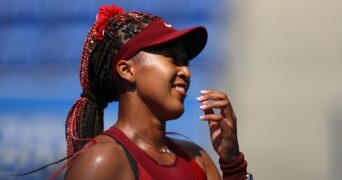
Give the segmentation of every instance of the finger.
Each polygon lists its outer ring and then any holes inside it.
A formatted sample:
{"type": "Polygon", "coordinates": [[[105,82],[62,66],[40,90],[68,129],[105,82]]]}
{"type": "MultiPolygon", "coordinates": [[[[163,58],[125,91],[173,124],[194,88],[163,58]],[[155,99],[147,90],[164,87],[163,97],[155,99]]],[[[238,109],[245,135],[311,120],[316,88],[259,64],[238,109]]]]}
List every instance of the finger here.
{"type": "Polygon", "coordinates": [[[215,121],[217,122],[222,120],[223,118],[224,117],[220,114],[209,113],[201,116],[200,115],[200,119],[206,121],[215,121]]]}
{"type": "Polygon", "coordinates": [[[221,92],[216,91],[212,91],[206,90],[205,91],[201,91],[201,96],[200,96],[196,99],[200,102],[211,100],[220,100],[227,99],[228,101],[228,98],[226,94],[221,92]]]}
{"type": "Polygon", "coordinates": [[[235,126],[235,122],[234,122],[230,119],[228,119],[224,117],[222,116],[224,115],[218,114],[206,114],[201,116],[200,115],[200,119],[203,121],[210,121],[217,122],[220,126],[225,127],[223,126],[228,126],[232,128],[236,127],[235,126]]]}
{"type": "Polygon", "coordinates": [[[202,90],[199,92],[203,95],[208,95],[213,94],[216,95],[214,94],[218,95],[225,96],[227,95],[223,92],[215,90],[202,90]]]}
{"type": "Polygon", "coordinates": [[[230,103],[226,100],[222,100],[218,101],[213,101],[209,103],[208,101],[204,101],[208,103],[202,103],[202,106],[201,104],[200,109],[204,110],[204,111],[208,109],[214,109],[212,108],[222,109],[228,106],[229,104],[230,103]]]}
{"type": "Polygon", "coordinates": [[[211,93],[216,93],[214,92],[218,93],[222,93],[223,92],[212,89],[207,89],[203,90],[200,90],[201,95],[202,94],[211,93]]]}
{"type": "Polygon", "coordinates": [[[209,104],[209,101],[204,101],[202,102],[201,103],[200,109],[201,109],[203,110],[205,114],[213,114],[216,113],[212,110],[214,109],[209,108],[202,109],[203,108],[201,107],[206,105],[209,104]]]}
{"type": "Polygon", "coordinates": [[[204,111],[205,114],[221,114],[225,116],[226,117],[230,117],[234,120],[236,121],[236,117],[233,109],[230,103],[229,105],[227,101],[217,101],[215,102],[207,103],[203,103],[200,107],[200,109],[204,111]],[[214,109],[220,109],[220,112],[217,112],[215,113],[214,109]]]}
{"type": "Polygon", "coordinates": [[[221,129],[218,123],[214,121],[208,121],[209,129],[211,137],[212,142],[215,150],[217,150],[217,152],[221,152],[220,146],[221,142],[221,129]]]}
{"type": "Polygon", "coordinates": [[[221,129],[218,123],[219,122],[213,121],[208,121],[209,128],[212,138],[214,139],[220,135],[221,131],[221,129]]]}
{"type": "Polygon", "coordinates": [[[235,130],[235,128],[234,123],[230,122],[231,121],[226,121],[226,120],[219,117],[219,115],[205,115],[205,116],[201,118],[204,121],[208,121],[209,126],[211,134],[215,137],[219,134],[224,135],[224,136],[228,135],[230,136],[235,130]]]}

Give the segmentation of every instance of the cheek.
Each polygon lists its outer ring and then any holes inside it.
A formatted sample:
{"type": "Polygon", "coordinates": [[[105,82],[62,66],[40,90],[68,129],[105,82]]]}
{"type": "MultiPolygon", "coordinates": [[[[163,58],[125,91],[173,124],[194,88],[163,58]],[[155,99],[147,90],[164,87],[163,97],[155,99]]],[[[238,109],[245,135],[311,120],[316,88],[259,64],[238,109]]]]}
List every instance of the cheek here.
{"type": "Polygon", "coordinates": [[[145,66],[145,67],[140,69],[139,75],[138,75],[140,80],[140,77],[142,81],[147,83],[151,86],[153,87],[164,86],[170,84],[172,80],[175,75],[175,71],[172,67],[165,63],[154,63],[153,66],[145,66]]]}
{"type": "Polygon", "coordinates": [[[138,85],[139,90],[146,91],[144,92],[154,96],[163,95],[166,89],[167,90],[170,86],[170,78],[165,77],[165,75],[164,74],[159,72],[157,75],[157,73],[147,72],[145,77],[141,79],[140,83],[136,85],[138,85]]]}
{"type": "Polygon", "coordinates": [[[159,96],[165,96],[167,92],[170,88],[173,80],[176,75],[176,69],[173,64],[170,60],[162,56],[150,54],[145,54],[145,58],[141,59],[141,60],[135,70],[137,90],[146,95],[153,95],[154,97],[159,96]]]}

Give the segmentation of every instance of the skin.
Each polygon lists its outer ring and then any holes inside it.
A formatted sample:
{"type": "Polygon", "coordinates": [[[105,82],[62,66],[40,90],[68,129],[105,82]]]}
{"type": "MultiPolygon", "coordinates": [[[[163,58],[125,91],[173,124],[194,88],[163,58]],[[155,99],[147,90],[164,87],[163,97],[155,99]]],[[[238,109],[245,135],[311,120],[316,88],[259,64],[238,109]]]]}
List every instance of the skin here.
{"type": "MultiPolygon", "coordinates": [[[[187,66],[185,50],[180,41],[174,42],[157,48],[145,50],[140,52],[130,61],[124,60],[120,60],[116,66],[116,70],[122,79],[121,83],[123,88],[119,98],[119,107],[118,120],[115,126],[123,131],[126,135],[152,158],[161,164],[172,164],[175,159],[175,154],[164,154],[160,153],[155,149],[162,149],[164,142],[166,121],[175,119],[182,115],[184,108],[183,102],[185,97],[183,93],[175,89],[175,85],[184,86],[186,89],[190,84],[190,78],[191,74],[187,66]],[[154,148],[150,147],[152,143],[154,148]]],[[[122,147],[116,141],[109,137],[104,135],[100,135],[95,138],[97,143],[90,146],[73,161],[65,176],[66,179],[134,179],[134,175],[129,164],[128,160],[122,147]]],[[[226,94],[215,90],[206,90],[201,92],[201,96],[196,99],[200,102],[204,115],[199,118],[203,121],[207,121],[210,129],[211,137],[214,149],[225,162],[233,160],[239,153],[236,128],[236,119],[230,102],[226,94]],[[212,108],[219,109],[219,113],[215,114],[212,108]]],[[[212,160],[204,150],[195,144],[189,142],[174,139],[173,141],[191,156],[193,157],[206,174],[208,179],[221,179],[220,175],[212,160]]]]}

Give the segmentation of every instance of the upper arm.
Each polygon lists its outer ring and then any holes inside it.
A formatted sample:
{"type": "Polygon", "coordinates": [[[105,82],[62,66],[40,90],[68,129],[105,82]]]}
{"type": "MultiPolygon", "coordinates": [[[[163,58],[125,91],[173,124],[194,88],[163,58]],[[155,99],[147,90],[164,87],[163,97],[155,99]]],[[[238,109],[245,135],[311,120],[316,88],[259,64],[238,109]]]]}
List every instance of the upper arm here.
{"type": "Polygon", "coordinates": [[[116,144],[110,143],[98,143],[91,146],[81,154],[75,159],[74,159],[65,176],[65,179],[81,179],[85,180],[89,179],[120,179],[123,177],[130,177],[132,174],[127,158],[124,152],[123,148],[116,144]]]}
{"type": "Polygon", "coordinates": [[[193,158],[194,158],[198,165],[200,166],[207,176],[207,179],[221,179],[221,176],[215,164],[211,158],[204,149],[193,143],[186,141],[178,140],[174,140],[174,142],[178,145],[189,155],[193,158]]]}

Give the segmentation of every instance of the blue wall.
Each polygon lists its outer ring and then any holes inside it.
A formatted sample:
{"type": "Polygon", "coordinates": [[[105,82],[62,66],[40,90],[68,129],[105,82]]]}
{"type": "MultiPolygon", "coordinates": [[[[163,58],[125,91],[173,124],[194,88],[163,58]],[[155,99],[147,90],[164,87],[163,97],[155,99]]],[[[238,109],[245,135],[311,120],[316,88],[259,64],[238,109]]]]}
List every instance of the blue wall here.
{"type": "MultiPolygon", "coordinates": [[[[209,32],[209,41],[205,50],[190,65],[192,72],[192,83],[186,103],[186,112],[179,120],[170,122],[167,130],[179,132],[189,137],[210,151],[210,143],[206,123],[200,122],[197,117],[201,115],[195,98],[199,95],[199,90],[215,86],[215,79],[209,75],[220,59],[215,57],[217,34],[220,24],[215,20],[222,7],[220,1],[200,0],[188,0],[156,1],[148,0],[116,1],[52,0],[48,1],[38,0],[17,0],[15,1],[0,1],[0,24],[0,160],[0,179],[9,178],[7,174],[26,171],[44,164],[55,161],[65,156],[64,124],[66,115],[74,101],[78,98],[80,91],[78,72],[79,61],[84,39],[89,28],[94,21],[96,13],[100,5],[115,3],[127,10],[136,10],[153,13],[160,16],[177,28],[182,28],[193,25],[203,25],[207,27],[209,32]]],[[[62,164],[61,164],[20,179],[45,179],[62,164]]],[[[108,127],[115,122],[116,104],[112,104],[107,108],[105,116],[105,126],[108,127]]]]}

